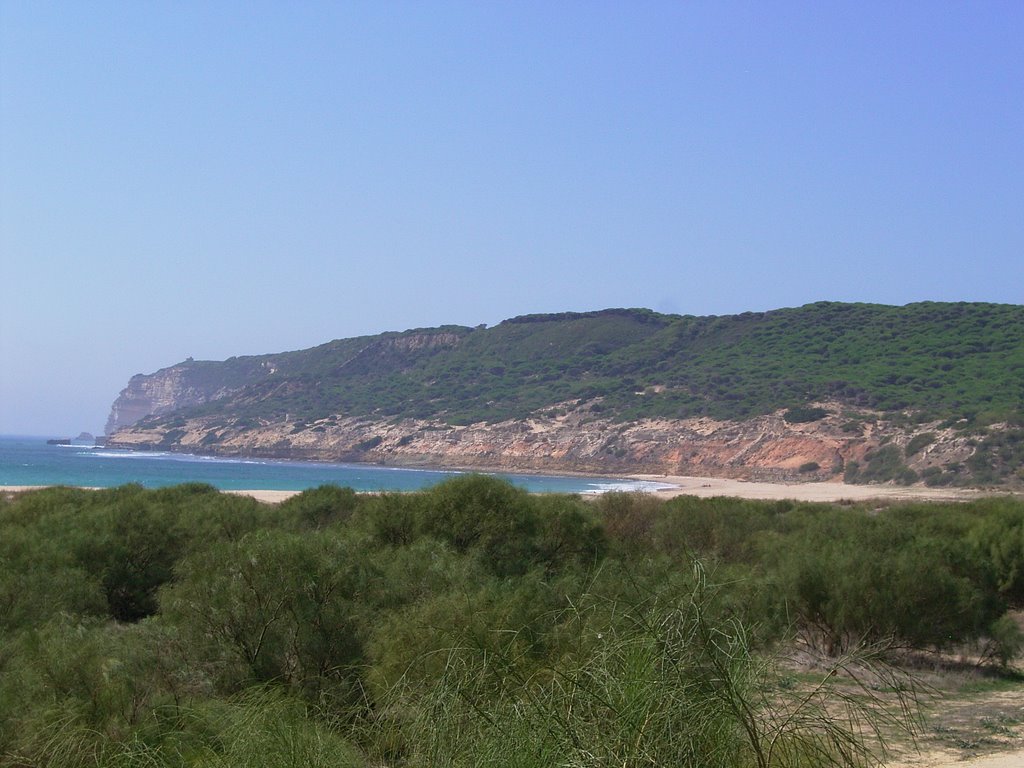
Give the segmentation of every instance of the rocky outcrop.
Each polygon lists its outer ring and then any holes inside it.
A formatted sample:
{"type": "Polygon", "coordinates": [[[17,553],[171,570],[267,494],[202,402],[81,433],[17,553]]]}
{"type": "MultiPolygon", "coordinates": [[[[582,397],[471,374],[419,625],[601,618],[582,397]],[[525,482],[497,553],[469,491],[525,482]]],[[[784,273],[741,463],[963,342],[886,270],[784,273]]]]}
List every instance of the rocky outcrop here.
{"type": "Polygon", "coordinates": [[[877,419],[854,425],[834,407],[826,417],[811,423],[790,424],[781,412],[745,421],[720,421],[708,418],[680,420],[642,420],[623,424],[596,417],[586,408],[566,411],[563,416],[457,426],[431,421],[332,417],[308,424],[270,423],[241,425],[219,418],[192,418],[175,427],[122,429],[108,442],[111,447],[170,450],[237,456],[256,456],[329,461],[362,461],[403,466],[583,472],[603,474],[646,473],[714,476],[764,480],[840,480],[853,461],[862,466],[883,444],[897,448],[904,471],[965,461],[973,452],[972,442],[953,430],[933,428],[928,446],[905,459],[908,444],[929,425],[911,430],[877,419]]]}
{"type": "MultiPolygon", "coordinates": [[[[147,416],[161,416],[182,408],[201,405],[240,390],[241,386],[226,386],[220,377],[203,376],[203,364],[187,361],[180,364],[162,369],[152,374],[138,374],[132,377],[113,404],[105,428],[105,434],[109,436],[118,431],[134,425],[147,416]]],[[[270,363],[263,362],[258,369],[265,376],[273,375],[274,369],[270,363]]]]}
{"type": "Polygon", "coordinates": [[[183,371],[181,366],[174,366],[150,375],[140,374],[133,376],[113,404],[105,429],[105,434],[112,435],[118,430],[133,425],[143,418],[150,415],[162,415],[185,405],[193,405],[205,402],[201,394],[187,389],[182,384],[183,371]]]}
{"type": "Polygon", "coordinates": [[[326,371],[333,380],[342,382],[348,377],[384,377],[404,370],[420,357],[457,346],[465,330],[446,330],[442,328],[333,341],[314,349],[257,356],[231,358],[223,362],[188,360],[153,373],[134,375],[113,403],[104,432],[109,435],[134,425],[148,416],[157,417],[242,393],[247,403],[294,393],[310,385],[310,380],[319,381],[326,371]],[[317,373],[311,377],[300,373],[312,357],[317,361],[312,367],[317,373]]]}

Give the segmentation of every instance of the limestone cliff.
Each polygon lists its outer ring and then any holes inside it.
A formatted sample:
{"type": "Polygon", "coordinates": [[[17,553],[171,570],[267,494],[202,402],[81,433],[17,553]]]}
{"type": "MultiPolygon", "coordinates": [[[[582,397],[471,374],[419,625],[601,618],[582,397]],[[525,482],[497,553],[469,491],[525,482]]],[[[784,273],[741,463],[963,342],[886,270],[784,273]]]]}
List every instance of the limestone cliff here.
{"type": "Polygon", "coordinates": [[[332,461],[363,461],[394,465],[492,469],[585,472],[602,474],[645,473],[715,476],[767,480],[840,480],[857,467],[871,467],[875,455],[898,455],[898,471],[912,476],[891,474],[868,479],[911,482],[924,473],[943,472],[968,460],[977,450],[977,441],[951,428],[928,423],[911,429],[877,418],[854,425],[836,409],[813,423],[791,424],[781,412],[743,421],[722,421],[706,418],[616,423],[596,417],[588,408],[579,408],[557,417],[540,416],[526,420],[453,426],[433,421],[333,417],[298,427],[290,423],[239,424],[211,418],[189,418],[173,429],[162,427],[122,429],[109,444],[113,447],[170,450],[236,456],[255,456],[332,461]]]}
{"type": "Polygon", "coordinates": [[[134,375],[114,402],[106,426],[106,434],[111,435],[148,417],[158,417],[177,411],[237,397],[246,403],[260,402],[322,386],[325,378],[344,383],[346,379],[367,380],[372,389],[384,376],[400,374],[409,366],[440,351],[454,347],[471,329],[447,326],[441,328],[336,340],[311,349],[257,356],[235,357],[222,362],[188,360],[153,373],[134,375]]]}
{"type": "Polygon", "coordinates": [[[172,367],[151,375],[138,374],[132,377],[113,404],[105,428],[105,434],[110,435],[120,429],[132,426],[147,415],[162,415],[185,405],[196,405],[204,403],[208,398],[201,393],[182,384],[182,368],[172,367]]]}
{"type": "Polygon", "coordinates": [[[120,430],[132,426],[147,416],[160,416],[184,408],[201,405],[240,391],[246,386],[271,376],[275,371],[272,358],[234,358],[230,365],[189,360],[160,370],[152,374],[138,374],[133,376],[114,402],[105,427],[105,434],[109,436],[120,430]]]}

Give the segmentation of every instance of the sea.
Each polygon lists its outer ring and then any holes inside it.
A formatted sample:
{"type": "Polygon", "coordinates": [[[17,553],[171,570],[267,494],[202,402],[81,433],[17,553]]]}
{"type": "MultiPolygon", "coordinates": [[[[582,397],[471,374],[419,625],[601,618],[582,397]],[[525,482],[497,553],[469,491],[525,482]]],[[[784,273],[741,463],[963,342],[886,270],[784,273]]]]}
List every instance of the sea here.
{"type": "MultiPolygon", "coordinates": [[[[38,486],[61,485],[88,487],[114,487],[129,483],[155,488],[190,482],[203,482],[222,490],[304,490],[326,484],[333,484],[359,491],[412,491],[425,489],[461,473],[455,470],[395,468],[368,464],[215,457],[174,452],[121,450],[85,445],[50,445],[46,436],[0,436],[0,486],[38,486]]],[[[653,491],[668,486],[659,483],[622,478],[503,473],[486,473],[503,478],[530,492],[597,494],[612,491],[653,491]]]]}

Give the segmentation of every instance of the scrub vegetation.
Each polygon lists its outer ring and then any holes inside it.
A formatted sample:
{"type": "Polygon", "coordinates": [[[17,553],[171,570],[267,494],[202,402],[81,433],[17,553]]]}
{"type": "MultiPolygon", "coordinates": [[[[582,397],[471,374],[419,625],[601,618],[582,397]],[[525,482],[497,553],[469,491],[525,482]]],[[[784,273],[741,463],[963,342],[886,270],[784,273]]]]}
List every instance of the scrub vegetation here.
{"type": "Polygon", "coordinates": [[[919,423],[945,419],[964,428],[1024,419],[1024,306],[975,303],[916,303],[902,307],[824,302],[798,308],[725,316],[678,316],[637,309],[522,316],[490,328],[450,326],[339,340],[309,350],[216,362],[190,361],[180,365],[183,386],[219,399],[147,422],[172,429],[183,415],[224,416],[224,426],[292,419],[299,427],[334,416],[437,419],[454,424],[520,419],[571,403],[592,404],[602,417],[618,420],[704,416],[739,420],[787,408],[788,422],[810,422],[825,415],[810,405],[824,400],[883,413],[913,413],[919,423]]]}
{"type": "Polygon", "coordinates": [[[195,484],[155,490],[132,486],[100,491],[53,488],[0,500],[0,766],[671,766],[774,767],[872,764],[895,727],[914,727],[914,693],[910,681],[887,663],[911,653],[936,659],[951,651],[972,653],[997,674],[1008,674],[1022,639],[1007,610],[1024,605],[1024,502],[1005,497],[958,505],[848,506],[611,494],[591,502],[572,496],[532,496],[497,479],[466,474],[419,493],[364,496],[333,486],[315,488],[274,507],[195,484]]]}

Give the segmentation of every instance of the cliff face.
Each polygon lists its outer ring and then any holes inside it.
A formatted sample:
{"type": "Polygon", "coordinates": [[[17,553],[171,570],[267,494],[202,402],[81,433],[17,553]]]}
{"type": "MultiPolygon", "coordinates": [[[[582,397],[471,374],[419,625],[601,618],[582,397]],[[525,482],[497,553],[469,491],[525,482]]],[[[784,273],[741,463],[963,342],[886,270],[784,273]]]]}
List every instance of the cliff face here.
{"type": "Polygon", "coordinates": [[[154,375],[137,374],[131,378],[128,384],[121,392],[113,404],[105,428],[105,434],[110,435],[120,429],[131,426],[147,415],[159,415],[170,412],[187,398],[180,385],[180,370],[171,368],[154,375]]]}
{"type": "Polygon", "coordinates": [[[375,382],[386,376],[398,374],[419,359],[456,346],[467,329],[447,330],[443,329],[337,340],[313,349],[258,356],[232,358],[222,362],[189,360],[152,373],[134,375],[114,402],[105,429],[107,435],[132,426],[147,416],[161,416],[214,401],[239,396],[250,403],[290,394],[300,394],[305,387],[318,386],[325,378],[343,381],[348,377],[368,379],[375,382]]]}
{"type": "MultiPolygon", "coordinates": [[[[596,418],[584,408],[559,417],[458,426],[419,420],[384,421],[361,418],[331,418],[299,427],[283,422],[257,425],[225,423],[223,419],[192,418],[176,428],[122,429],[109,444],[115,447],[334,461],[363,461],[394,465],[516,470],[575,471],[605,474],[646,473],[731,477],[766,480],[839,480],[854,465],[870,466],[870,458],[885,445],[905,456],[912,441],[928,426],[912,431],[879,420],[865,424],[852,435],[848,421],[836,414],[809,424],[790,424],[778,413],[740,422],[705,418],[681,420],[645,420],[624,424],[596,418]]],[[[918,472],[967,460],[975,450],[970,440],[951,429],[930,432],[930,443],[907,459],[903,468],[918,472]]]]}
{"type": "MultiPolygon", "coordinates": [[[[182,408],[200,405],[238,391],[240,386],[225,386],[221,380],[201,376],[196,363],[187,362],[160,370],[153,374],[140,374],[133,376],[114,402],[105,427],[105,434],[109,436],[122,429],[130,427],[147,416],[161,416],[182,408]]],[[[260,366],[268,375],[273,373],[273,367],[265,363],[260,366]]]]}

